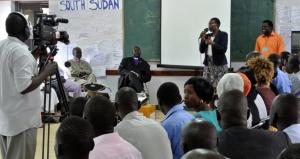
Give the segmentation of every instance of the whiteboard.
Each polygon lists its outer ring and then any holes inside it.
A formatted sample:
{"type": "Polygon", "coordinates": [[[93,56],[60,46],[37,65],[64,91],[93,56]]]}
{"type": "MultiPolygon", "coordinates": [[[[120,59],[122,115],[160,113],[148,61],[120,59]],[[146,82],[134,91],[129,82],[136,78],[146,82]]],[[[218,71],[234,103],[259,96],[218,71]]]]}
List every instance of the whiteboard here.
{"type": "Polygon", "coordinates": [[[58,30],[62,30],[67,31],[70,37],[70,44],[67,46],[61,43],[58,43],[59,51],[55,58],[61,68],[63,65],[66,60],[73,58],[72,53],[72,49],[77,46],[82,48],[83,58],[90,63],[93,69],[110,68],[117,68],[123,56],[123,0],[99,0],[95,1],[87,0],[49,0],[49,8],[50,14],[55,14],[59,17],[69,19],[69,24],[60,24],[58,30]]]}
{"type": "Polygon", "coordinates": [[[186,1],[178,0],[162,0],[161,19],[161,64],[172,65],[195,66],[203,66],[204,54],[200,55],[199,48],[199,43],[198,39],[201,31],[208,27],[208,23],[211,18],[216,17],[220,19],[221,23],[220,30],[224,31],[228,33],[228,46],[226,54],[228,65],[230,65],[230,31],[231,9],[231,0],[184,0],[186,1]]]}

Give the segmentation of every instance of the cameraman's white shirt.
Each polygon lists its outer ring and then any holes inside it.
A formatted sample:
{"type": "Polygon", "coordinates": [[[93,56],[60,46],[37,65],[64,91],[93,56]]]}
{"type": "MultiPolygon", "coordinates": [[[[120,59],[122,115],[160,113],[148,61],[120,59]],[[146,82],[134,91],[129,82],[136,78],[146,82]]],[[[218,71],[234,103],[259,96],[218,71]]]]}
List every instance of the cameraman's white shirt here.
{"type": "Polygon", "coordinates": [[[18,134],[27,129],[40,127],[41,123],[40,110],[41,103],[40,92],[38,88],[30,92],[23,95],[20,93],[23,91],[31,84],[33,76],[37,75],[37,64],[34,58],[28,50],[28,46],[18,39],[14,37],[8,37],[8,38],[0,42],[0,134],[6,136],[13,136],[18,134]]]}

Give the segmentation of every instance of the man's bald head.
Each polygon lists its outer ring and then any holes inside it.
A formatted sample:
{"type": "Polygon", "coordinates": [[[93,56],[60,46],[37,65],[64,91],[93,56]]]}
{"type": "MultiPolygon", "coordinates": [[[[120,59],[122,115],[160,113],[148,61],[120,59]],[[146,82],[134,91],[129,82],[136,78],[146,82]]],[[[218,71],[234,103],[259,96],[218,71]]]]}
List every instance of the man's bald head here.
{"type": "Polygon", "coordinates": [[[181,159],[225,159],[224,157],[217,153],[213,151],[205,149],[195,149],[191,151],[190,151],[184,155],[181,159]]]}
{"type": "Polygon", "coordinates": [[[117,103],[117,108],[120,114],[119,114],[121,117],[122,118],[128,114],[129,113],[135,111],[137,111],[139,107],[138,98],[135,90],[129,87],[121,87],[116,94],[115,99],[116,105],[117,103]]]}
{"type": "Polygon", "coordinates": [[[9,36],[15,37],[24,42],[25,41],[28,39],[30,34],[27,21],[24,16],[19,13],[13,12],[9,14],[6,20],[6,32],[7,32],[9,36]]]}
{"type": "Polygon", "coordinates": [[[182,134],[182,145],[184,153],[186,153],[191,150],[199,148],[209,149],[211,150],[215,150],[217,145],[217,133],[215,128],[210,122],[200,119],[201,120],[194,121],[190,123],[183,129],[182,134]]]}
{"type": "Polygon", "coordinates": [[[291,94],[282,94],[278,96],[277,96],[274,101],[272,105],[271,119],[271,123],[272,125],[277,127],[280,130],[282,130],[291,125],[294,124],[300,123],[300,111],[299,100],[295,95],[291,94]]]}
{"type": "Polygon", "coordinates": [[[247,100],[246,98],[240,90],[232,90],[230,91],[224,92],[219,99],[218,104],[218,110],[220,114],[221,120],[221,125],[223,129],[229,128],[235,126],[239,126],[246,127],[247,125],[247,115],[248,111],[247,100]]]}

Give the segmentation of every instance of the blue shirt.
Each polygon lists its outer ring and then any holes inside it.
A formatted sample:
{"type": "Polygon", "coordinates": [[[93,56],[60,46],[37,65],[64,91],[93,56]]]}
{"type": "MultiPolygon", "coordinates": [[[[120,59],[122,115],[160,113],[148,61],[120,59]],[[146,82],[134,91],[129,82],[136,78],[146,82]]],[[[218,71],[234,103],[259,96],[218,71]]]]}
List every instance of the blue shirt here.
{"type": "Polygon", "coordinates": [[[289,137],[291,141],[291,143],[300,143],[300,124],[294,124],[292,125],[291,125],[283,130],[283,132],[287,133],[287,134],[289,137]]]}
{"type": "Polygon", "coordinates": [[[184,126],[189,122],[195,118],[189,113],[190,112],[185,111],[183,106],[182,104],[178,104],[169,110],[164,119],[161,123],[162,125],[165,129],[168,135],[171,145],[173,155],[173,159],[180,159],[183,154],[183,151],[180,143],[181,141],[181,132],[184,126]]]}
{"type": "Polygon", "coordinates": [[[277,69],[277,76],[273,79],[272,83],[276,86],[277,89],[279,94],[286,93],[291,93],[292,85],[292,84],[288,76],[288,74],[282,71],[278,68],[277,69]]]}

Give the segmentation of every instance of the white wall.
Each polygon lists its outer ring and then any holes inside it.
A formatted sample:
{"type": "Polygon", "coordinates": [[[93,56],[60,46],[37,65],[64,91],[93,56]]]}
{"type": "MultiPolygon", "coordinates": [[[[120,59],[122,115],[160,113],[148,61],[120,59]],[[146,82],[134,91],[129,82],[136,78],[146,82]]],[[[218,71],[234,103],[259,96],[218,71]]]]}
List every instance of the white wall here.
{"type": "Polygon", "coordinates": [[[7,36],[5,25],[5,22],[8,15],[13,9],[14,11],[14,8],[11,1],[0,1],[0,40],[5,39],[7,36]]]}

